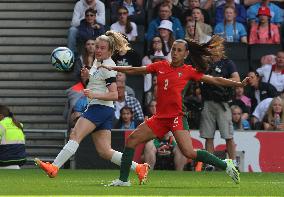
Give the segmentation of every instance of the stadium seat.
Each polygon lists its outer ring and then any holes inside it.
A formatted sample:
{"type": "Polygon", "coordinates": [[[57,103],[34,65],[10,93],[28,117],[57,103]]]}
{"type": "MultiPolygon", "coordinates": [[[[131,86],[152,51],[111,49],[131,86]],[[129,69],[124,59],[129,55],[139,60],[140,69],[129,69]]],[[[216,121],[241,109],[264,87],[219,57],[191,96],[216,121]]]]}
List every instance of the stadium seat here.
{"type": "Polygon", "coordinates": [[[141,105],[143,104],[143,100],[144,86],[144,76],[142,75],[127,75],[127,78],[126,85],[130,86],[135,92],[135,97],[137,98],[141,105]]]}
{"type": "Polygon", "coordinates": [[[139,41],[134,41],[136,42],[130,42],[131,47],[141,56],[139,57],[144,57],[145,53],[145,50],[144,46],[145,44],[143,40],[143,42],[139,41]]]}
{"type": "Polygon", "coordinates": [[[140,42],[144,42],[145,37],[144,39],[145,35],[145,26],[143,25],[137,25],[138,36],[137,39],[138,43],[140,40],[140,42]]]}

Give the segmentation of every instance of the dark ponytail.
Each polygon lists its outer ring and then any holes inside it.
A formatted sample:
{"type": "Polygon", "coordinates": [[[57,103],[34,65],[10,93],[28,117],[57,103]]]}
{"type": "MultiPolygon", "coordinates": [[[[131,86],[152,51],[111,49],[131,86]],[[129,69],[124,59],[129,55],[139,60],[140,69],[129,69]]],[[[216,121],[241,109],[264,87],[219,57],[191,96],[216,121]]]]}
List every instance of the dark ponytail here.
{"type": "Polygon", "coordinates": [[[23,127],[21,123],[17,121],[16,120],[14,117],[13,113],[10,111],[8,107],[4,105],[0,105],[0,114],[1,114],[5,117],[10,117],[15,125],[20,129],[23,130],[23,127]]]}
{"type": "Polygon", "coordinates": [[[213,35],[211,39],[206,43],[201,44],[191,39],[192,40],[186,40],[187,44],[187,47],[189,51],[189,57],[194,66],[200,71],[202,72],[206,71],[209,64],[212,63],[212,59],[221,58],[225,58],[224,42],[224,38],[221,37],[217,35],[213,35]]]}

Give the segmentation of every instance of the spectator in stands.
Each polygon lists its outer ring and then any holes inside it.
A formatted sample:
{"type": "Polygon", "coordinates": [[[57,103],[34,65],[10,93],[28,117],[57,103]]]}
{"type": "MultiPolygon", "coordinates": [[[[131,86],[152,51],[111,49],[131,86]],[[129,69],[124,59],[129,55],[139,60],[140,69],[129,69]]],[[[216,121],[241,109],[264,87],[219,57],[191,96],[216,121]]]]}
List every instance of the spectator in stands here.
{"type": "Polygon", "coordinates": [[[203,15],[200,8],[195,8],[192,10],[192,14],[191,18],[198,23],[199,23],[199,25],[202,31],[206,34],[210,36],[212,35],[212,27],[204,22],[203,18],[205,17],[203,15]]]}
{"type": "Polygon", "coordinates": [[[270,9],[267,7],[260,7],[258,11],[257,17],[259,18],[258,23],[252,23],[251,26],[249,40],[249,44],[280,44],[280,37],[279,28],[276,24],[271,24],[270,20],[271,18],[270,9]]]}
{"type": "Polygon", "coordinates": [[[97,23],[99,23],[103,25],[105,25],[105,7],[104,3],[99,0],[79,0],[75,5],[72,19],[71,26],[69,29],[68,37],[68,41],[67,45],[69,49],[71,49],[76,55],[77,53],[76,40],[78,32],[78,26],[80,25],[80,21],[84,19],[85,17],[85,11],[89,8],[96,10],[96,19],[97,23]]]}
{"type": "Polygon", "coordinates": [[[177,145],[173,136],[171,132],[170,132],[165,135],[163,139],[160,139],[156,138],[147,142],[145,145],[143,157],[145,162],[149,164],[151,169],[158,169],[160,170],[171,169],[171,165],[173,161],[174,166],[174,170],[175,169],[179,171],[183,171],[184,167],[187,162],[187,158],[183,155],[177,145]]]}
{"type": "Polygon", "coordinates": [[[144,119],[144,117],[141,105],[138,100],[134,97],[131,97],[127,95],[125,95],[125,83],[121,81],[117,81],[118,99],[119,100],[115,101],[115,116],[116,120],[119,120],[120,116],[120,110],[125,106],[131,107],[133,111],[134,115],[134,121],[137,122],[137,125],[141,123],[144,119]]]}
{"type": "Polygon", "coordinates": [[[254,130],[263,129],[263,124],[262,122],[265,115],[271,102],[273,98],[266,98],[259,103],[254,110],[250,119],[250,124],[252,129],[254,130]]]}
{"type": "Polygon", "coordinates": [[[260,62],[261,62],[261,66],[263,66],[267,64],[272,64],[270,65],[276,64],[276,56],[272,54],[268,55],[266,55],[262,56],[260,62]]]}
{"type": "Polygon", "coordinates": [[[273,85],[277,90],[278,92],[282,92],[284,89],[284,51],[280,51],[277,53],[276,60],[276,64],[270,65],[272,64],[268,64],[261,67],[257,69],[257,71],[262,79],[263,82],[269,83],[273,85]]]}
{"type": "Polygon", "coordinates": [[[172,16],[173,16],[177,18],[181,21],[183,21],[183,10],[181,6],[181,4],[180,6],[178,1],[176,5],[174,2],[176,0],[162,0],[161,2],[154,7],[153,12],[152,18],[156,18],[158,16],[159,10],[160,5],[164,3],[169,5],[171,8],[172,16]]]}
{"type": "Polygon", "coordinates": [[[71,118],[71,114],[74,106],[79,98],[83,96],[83,92],[84,86],[82,82],[83,80],[81,76],[81,69],[84,68],[90,69],[93,65],[95,58],[95,41],[94,39],[90,39],[85,42],[84,47],[84,48],[81,55],[80,56],[76,58],[74,66],[74,73],[73,71],[75,82],[76,80],[76,84],[66,90],[67,99],[64,110],[63,115],[66,121],[67,121],[68,127],[69,129],[73,127],[74,122],[71,118]]]}
{"type": "Polygon", "coordinates": [[[234,97],[232,101],[231,103],[230,101],[230,106],[235,105],[241,108],[242,112],[242,119],[246,120],[247,118],[248,120],[251,106],[251,99],[244,95],[244,88],[242,87],[236,87],[235,90],[234,97]]]}
{"type": "Polygon", "coordinates": [[[263,129],[263,125],[262,122],[265,115],[271,102],[273,98],[267,98],[263,100],[255,107],[255,108],[250,119],[250,124],[253,130],[262,129],[263,129]]]}
{"type": "Polygon", "coordinates": [[[132,23],[128,17],[128,10],[126,7],[122,6],[118,8],[118,21],[112,24],[110,28],[110,29],[114,31],[119,32],[127,36],[128,41],[136,41],[138,34],[137,30],[137,26],[133,21],[132,23]]]}
{"type": "Polygon", "coordinates": [[[141,66],[141,61],[142,63],[141,57],[134,49],[130,48],[131,49],[127,50],[122,49],[120,50],[112,56],[112,58],[118,67],[119,66],[126,66],[131,65],[135,67],[137,67],[141,66]]]}
{"type": "MultiPolygon", "coordinates": [[[[117,81],[121,81],[125,83],[125,84],[127,83],[127,79],[126,74],[121,72],[117,72],[116,79],[117,81]]],[[[130,97],[135,97],[135,93],[133,89],[127,85],[125,87],[126,92],[125,90],[125,95],[132,96],[130,97]]]]}
{"type": "Polygon", "coordinates": [[[215,26],[214,33],[215,34],[217,34],[225,38],[226,42],[240,42],[247,43],[247,33],[245,28],[241,23],[237,22],[236,21],[236,12],[235,7],[230,6],[226,6],[224,9],[224,15],[225,17],[224,22],[219,23],[215,26]]]}
{"type": "MultiPolygon", "coordinates": [[[[213,6],[214,2],[214,0],[200,0],[200,4],[199,8],[200,7],[203,9],[208,10],[213,6]]],[[[183,9],[184,8],[188,8],[189,6],[189,2],[186,0],[182,1],[176,0],[172,0],[173,5],[180,7],[183,9]]],[[[152,2],[153,8],[160,2],[164,0],[153,0],[153,4],[152,2]]]]}
{"type": "Polygon", "coordinates": [[[177,18],[172,16],[171,9],[171,7],[167,4],[161,4],[160,8],[159,9],[159,17],[151,21],[148,27],[148,31],[146,36],[146,40],[151,41],[155,35],[158,35],[158,27],[160,24],[162,20],[169,20],[173,23],[172,28],[174,36],[177,39],[183,39],[184,37],[184,33],[180,20],[177,18]]]}
{"type": "MultiPolygon", "coordinates": [[[[184,8],[183,17],[185,19],[190,16],[191,16],[190,20],[194,20],[193,15],[192,13],[194,8],[199,8],[199,9],[201,13],[203,18],[202,19],[203,22],[207,24],[211,24],[211,22],[209,14],[207,10],[201,8],[200,1],[201,0],[186,0],[183,2],[187,2],[188,6],[184,5],[183,10],[184,8]]],[[[183,24],[186,24],[186,21],[183,20],[183,24]]]]}
{"type": "Polygon", "coordinates": [[[74,65],[74,77],[78,83],[79,82],[82,80],[81,77],[81,70],[84,66],[85,67],[89,69],[91,68],[94,62],[95,58],[95,39],[91,38],[84,43],[84,47],[82,52],[80,56],[76,58],[74,65]]]}
{"type": "Polygon", "coordinates": [[[244,6],[238,3],[234,3],[236,2],[233,0],[226,0],[225,3],[217,7],[215,13],[215,24],[220,23],[224,21],[224,11],[225,7],[229,6],[234,7],[235,7],[236,13],[236,22],[242,23],[244,26],[245,27],[246,27],[247,21],[246,10],[244,6]]]}
{"type": "MultiPolygon", "coordinates": [[[[161,60],[170,60],[170,54],[167,56],[164,55],[167,54],[165,46],[165,44],[162,39],[161,36],[155,36],[151,41],[148,52],[147,52],[146,56],[143,57],[142,62],[142,67],[154,62],[152,60],[160,59],[161,60]]],[[[150,90],[152,86],[152,74],[146,74],[144,77],[144,92],[146,92],[150,90]]]]}
{"type": "Polygon", "coordinates": [[[124,106],[120,111],[120,117],[115,127],[113,128],[117,129],[132,130],[134,130],[137,126],[134,120],[134,114],[131,107],[127,106],[124,106]]]}
{"type": "Polygon", "coordinates": [[[248,130],[250,129],[250,125],[248,121],[242,118],[242,110],[239,106],[235,105],[232,105],[231,108],[232,115],[232,119],[234,130],[248,130]]]}
{"type": "Polygon", "coordinates": [[[173,34],[173,28],[172,30],[173,25],[171,21],[169,20],[162,20],[158,28],[159,35],[160,35],[165,45],[166,53],[168,54],[170,52],[170,48],[171,48],[173,43],[175,40],[175,38],[173,34]]]}
{"type": "Polygon", "coordinates": [[[156,112],[156,104],[157,104],[156,100],[151,100],[153,101],[150,101],[148,105],[146,107],[146,114],[145,119],[147,119],[153,116],[156,112]]]}
{"type": "Polygon", "coordinates": [[[111,21],[117,21],[119,17],[119,7],[125,7],[128,11],[128,16],[129,20],[137,24],[139,24],[144,25],[145,21],[145,12],[142,4],[140,6],[137,0],[116,0],[118,1],[113,1],[111,4],[111,21]]]}
{"type": "Polygon", "coordinates": [[[272,100],[264,117],[263,122],[263,126],[264,130],[284,130],[284,111],[283,113],[284,107],[284,103],[283,99],[279,97],[276,97],[272,99],[272,100]]]}
{"type": "MultiPolygon", "coordinates": [[[[99,23],[97,23],[96,19],[96,15],[97,11],[92,8],[90,8],[85,11],[85,19],[81,20],[80,24],[78,27],[77,44],[78,42],[83,44],[84,43],[89,39],[93,38],[94,39],[99,36],[105,33],[105,29],[103,25],[99,23]]],[[[78,45],[81,46],[81,44],[78,45]]]]}
{"type": "Polygon", "coordinates": [[[152,85],[150,89],[146,92],[145,93],[145,97],[144,101],[145,101],[144,105],[146,106],[149,105],[152,100],[156,100],[157,96],[157,77],[158,76],[154,75],[152,77],[152,85]]]}
{"type": "Polygon", "coordinates": [[[20,166],[24,164],[26,162],[25,141],[25,137],[23,131],[23,124],[19,122],[15,119],[13,114],[8,107],[4,105],[0,105],[0,169],[20,169],[20,166]]]}
{"type": "Polygon", "coordinates": [[[187,40],[192,39],[198,42],[199,43],[204,43],[208,42],[211,38],[212,37],[203,32],[200,26],[200,23],[193,21],[188,21],[186,25],[185,32],[185,39],[187,40]]]}
{"type": "MultiPolygon", "coordinates": [[[[226,3],[226,0],[214,0],[215,2],[214,1],[215,5],[216,8],[226,3]]],[[[239,4],[241,4],[241,0],[234,0],[234,3],[239,4]]]]}
{"type": "Polygon", "coordinates": [[[71,120],[71,125],[70,125],[72,129],[74,127],[77,121],[80,117],[83,112],[87,109],[88,101],[86,96],[82,95],[77,101],[74,106],[71,113],[71,118],[70,116],[71,120]]]}
{"type": "Polygon", "coordinates": [[[257,105],[258,104],[263,100],[267,98],[271,98],[275,97],[279,95],[275,87],[272,85],[268,83],[264,82],[261,81],[261,78],[257,72],[253,71],[250,71],[247,76],[250,77],[249,83],[250,88],[247,95],[251,99],[252,107],[252,111],[254,110],[257,105]]]}
{"type": "Polygon", "coordinates": [[[271,16],[271,23],[273,23],[279,25],[280,25],[283,20],[283,11],[278,6],[273,3],[270,2],[270,0],[261,0],[261,2],[258,2],[250,6],[247,10],[247,14],[248,20],[251,24],[255,22],[258,22],[258,20],[257,16],[259,8],[263,6],[265,7],[269,7],[271,16]]]}

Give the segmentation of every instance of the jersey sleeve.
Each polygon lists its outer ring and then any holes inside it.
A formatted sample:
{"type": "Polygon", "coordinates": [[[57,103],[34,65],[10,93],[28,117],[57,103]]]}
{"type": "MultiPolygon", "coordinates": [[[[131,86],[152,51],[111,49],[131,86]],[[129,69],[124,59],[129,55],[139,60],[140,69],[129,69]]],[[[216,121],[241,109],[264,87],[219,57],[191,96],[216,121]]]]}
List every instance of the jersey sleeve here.
{"type": "MultiPolygon", "coordinates": [[[[102,68],[103,70],[103,77],[106,82],[106,84],[107,86],[111,84],[112,82],[116,82],[116,78],[117,72],[112,70],[110,71],[104,68],[102,68]]],[[[105,64],[111,66],[116,66],[116,64],[112,61],[106,61],[105,64]]]]}
{"type": "Polygon", "coordinates": [[[197,81],[199,81],[204,75],[204,73],[198,71],[194,68],[191,66],[188,67],[190,79],[197,81]]]}

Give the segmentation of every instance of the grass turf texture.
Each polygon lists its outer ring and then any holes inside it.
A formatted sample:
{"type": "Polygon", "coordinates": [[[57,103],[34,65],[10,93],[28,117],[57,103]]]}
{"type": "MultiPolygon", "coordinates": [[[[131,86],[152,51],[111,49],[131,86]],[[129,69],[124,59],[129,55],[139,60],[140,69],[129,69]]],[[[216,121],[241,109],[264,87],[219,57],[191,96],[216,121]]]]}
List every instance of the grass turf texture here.
{"type": "Polygon", "coordinates": [[[137,196],[284,196],[284,173],[241,173],[241,183],[237,185],[223,172],[191,172],[187,171],[183,172],[171,171],[150,171],[150,178],[146,185],[138,185],[138,180],[132,171],[131,176],[132,187],[108,187],[104,186],[114,179],[118,177],[119,170],[61,170],[58,177],[51,179],[46,176],[43,172],[37,169],[27,169],[23,170],[0,170],[0,196],[16,195],[21,196],[54,196],[58,195],[73,196],[137,196]]]}

